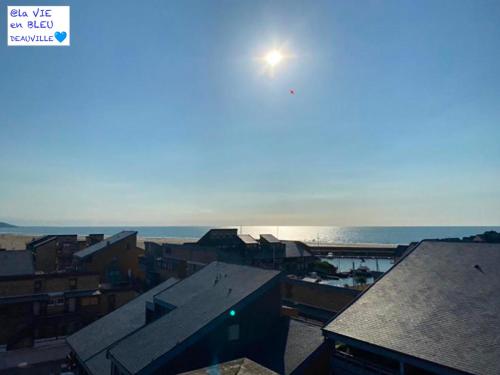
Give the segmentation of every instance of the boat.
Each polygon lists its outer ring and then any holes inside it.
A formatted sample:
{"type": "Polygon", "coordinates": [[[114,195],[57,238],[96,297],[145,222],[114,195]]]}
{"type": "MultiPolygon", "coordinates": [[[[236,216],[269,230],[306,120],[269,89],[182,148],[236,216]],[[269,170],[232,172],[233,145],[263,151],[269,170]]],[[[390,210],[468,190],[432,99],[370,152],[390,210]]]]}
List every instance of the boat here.
{"type": "Polygon", "coordinates": [[[371,271],[370,271],[369,267],[365,266],[359,266],[357,269],[353,270],[353,275],[360,276],[367,276],[371,275],[371,271]]]}
{"type": "Polygon", "coordinates": [[[327,257],[328,258],[330,259],[333,258],[333,253],[332,252],[328,252],[327,257]]]}
{"type": "Polygon", "coordinates": [[[302,279],[304,281],[316,283],[320,283],[322,280],[322,278],[317,274],[319,273],[314,272],[310,272],[307,276],[302,279]]]}

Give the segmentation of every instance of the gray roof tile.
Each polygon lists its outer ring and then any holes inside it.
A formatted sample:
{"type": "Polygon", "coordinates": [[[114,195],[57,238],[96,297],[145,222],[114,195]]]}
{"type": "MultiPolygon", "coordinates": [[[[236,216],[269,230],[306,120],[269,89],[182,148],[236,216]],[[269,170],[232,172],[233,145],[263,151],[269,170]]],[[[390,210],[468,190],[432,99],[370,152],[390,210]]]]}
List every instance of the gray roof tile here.
{"type": "Polygon", "coordinates": [[[266,241],[266,242],[273,243],[278,243],[281,241],[274,236],[275,235],[269,234],[260,234],[260,238],[266,241]]]}
{"type": "Polygon", "coordinates": [[[201,369],[196,370],[184,373],[179,375],[207,375],[211,374],[224,375],[276,375],[278,374],[247,358],[242,358],[235,360],[226,362],[201,369]]]}
{"type": "Polygon", "coordinates": [[[83,362],[88,366],[94,368],[103,368],[103,363],[102,358],[107,358],[101,355],[99,360],[96,355],[104,352],[108,347],[124,337],[145,325],[145,321],[146,301],[152,302],[154,295],[171,287],[177,283],[177,279],[171,278],[141,295],[100,319],[85,327],[67,338],[67,341],[83,362]]]}
{"type": "Polygon", "coordinates": [[[296,241],[282,241],[285,245],[285,254],[286,258],[308,257],[313,257],[312,253],[311,253],[303,243],[296,241]]]}
{"type": "Polygon", "coordinates": [[[137,235],[137,231],[122,231],[99,242],[75,253],[74,252],[74,256],[78,258],[84,258],[95,253],[104,249],[108,246],[116,243],[128,237],[133,235],[137,235]]]}
{"type": "Polygon", "coordinates": [[[454,242],[423,241],[351,305],[325,327],[325,333],[337,334],[441,365],[474,374],[500,374],[500,244],[486,244],[454,242]]]}
{"type": "Polygon", "coordinates": [[[11,250],[7,251],[0,251],[0,277],[8,277],[17,276],[34,275],[33,255],[30,251],[20,250],[11,250]]]}
{"type": "Polygon", "coordinates": [[[178,283],[172,288],[157,295],[154,299],[175,307],[172,311],[121,341],[110,349],[109,353],[123,366],[132,373],[136,373],[174,348],[180,343],[189,338],[216,318],[278,276],[280,272],[218,262],[213,262],[200,271],[178,283]]]}
{"type": "Polygon", "coordinates": [[[258,244],[258,243],[251,235],[247,234],[241,234],[237,236],[246,244],[258,244]]]}

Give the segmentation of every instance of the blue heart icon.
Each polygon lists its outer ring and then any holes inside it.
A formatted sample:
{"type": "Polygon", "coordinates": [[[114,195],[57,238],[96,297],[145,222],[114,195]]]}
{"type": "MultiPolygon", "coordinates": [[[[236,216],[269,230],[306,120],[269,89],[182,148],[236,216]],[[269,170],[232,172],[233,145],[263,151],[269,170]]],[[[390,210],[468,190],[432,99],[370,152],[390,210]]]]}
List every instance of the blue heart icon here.
{"type": "Polygon", "coordinates": [[[55,32],[54,37],[55,35],[55,37],[60,43],[64,41],[67,35],[67,33],[63,31],[64,32],[55,32]]]}

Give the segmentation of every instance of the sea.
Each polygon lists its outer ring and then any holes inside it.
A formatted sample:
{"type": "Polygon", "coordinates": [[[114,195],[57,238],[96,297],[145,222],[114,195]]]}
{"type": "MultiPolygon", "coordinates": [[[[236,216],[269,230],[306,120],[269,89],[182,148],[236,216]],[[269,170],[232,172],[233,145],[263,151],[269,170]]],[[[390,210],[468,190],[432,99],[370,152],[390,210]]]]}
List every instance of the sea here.
{"type": "MultiPolygon", "coordinates": [[[[353,227],[319,226],[236,226],[224,228],[237,228],[240,234],[249,234],[258,238],[259,234],[272,234],[281,239],[292,240],[297,240],[319,244],[346,243],[407,244],[425,239],[460,238],[477,234],[492,230],[500,232],[500,226],[427,226],[353,227]]],[[[177,238],[190,240],[199,238],[213,227],[205,226],[20,226],[12,228],[0,228],[0,233],[24,234],[29,235],[64,234],[72,234],[85,235],[93,233],[101,233],[106,236],[111,235],[123,230],[136,230],[140,237],[153,238],[177,238]]]]}

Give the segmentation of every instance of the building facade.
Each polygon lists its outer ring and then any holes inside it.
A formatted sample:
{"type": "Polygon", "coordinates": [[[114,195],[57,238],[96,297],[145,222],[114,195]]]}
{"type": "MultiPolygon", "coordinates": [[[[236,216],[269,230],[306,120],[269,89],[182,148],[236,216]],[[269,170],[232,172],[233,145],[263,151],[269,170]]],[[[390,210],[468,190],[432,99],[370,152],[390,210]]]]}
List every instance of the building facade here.
{"type": "Polygon", "coordinates": [[[142,280],[144,277],[142,269],[139,266],[139,259],[143,254],[143,250],[137,247],[137,232],[133,231],[123,231],[94,244],[73,254],[73,265],[75,270],[100,274],[101,283],[117,285],[129,284],[137,280],[142,280]]]}
{"type": "Polygon", "coordinates": [[[141,260],[141,265],[148,284],[152,286],[171,277],[183,278],[192,274],[205,265],[214,261],[251,266],[268,269],[275,269],[291,274],[303,275],[309,271],[316,259],[309,251],[307,246],[299,241],[282,241],[269,234],[262,234],[258,240],[249,235],[237,233],[237,229],[211,229],[199,241],[191,243],[177,244],[146,242],[145,256],[141,260]]]}

